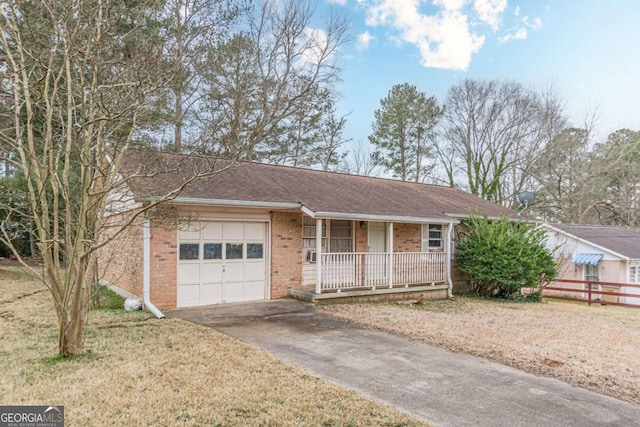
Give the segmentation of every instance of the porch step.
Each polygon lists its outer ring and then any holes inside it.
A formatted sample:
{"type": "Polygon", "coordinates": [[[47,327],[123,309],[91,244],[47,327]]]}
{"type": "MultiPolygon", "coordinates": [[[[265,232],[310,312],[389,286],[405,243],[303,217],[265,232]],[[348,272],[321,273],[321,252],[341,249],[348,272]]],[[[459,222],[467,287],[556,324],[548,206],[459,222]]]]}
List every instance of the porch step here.
{"type": "Polygon", "coordinates": [[[385,288],[357,290],[353,290],[338,292],[330,292],[318,294],[306,289],[289,289],[288,293],[289,297],[303,301],[310,302],[317,304],[331,304],[361,302],[372,302],[395,301],[414,299],[421,297],[428,299],[446,299],[448,296],[448,285],[444,284],[436,285],[425,285],[397,288],[385,288]]]}

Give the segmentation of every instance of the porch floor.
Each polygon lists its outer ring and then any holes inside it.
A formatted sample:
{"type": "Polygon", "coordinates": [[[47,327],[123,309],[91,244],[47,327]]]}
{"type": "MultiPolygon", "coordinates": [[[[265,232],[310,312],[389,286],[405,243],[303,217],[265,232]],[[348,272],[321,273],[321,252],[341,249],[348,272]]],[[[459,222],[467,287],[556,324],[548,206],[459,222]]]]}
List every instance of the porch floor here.
{"type": "Polygon", "coordinates": [[[412,299],[416,299],[422,296],[428,299],[446,299],[448,295],[448,284],[433,284],[396,285],[392,288],[387,287],[367,288],[342,288],[340,292],[336,290],[326,290],[320,294],[316,294],[314,285],[304,286],[298,289],[289,289],[288,294],[291,298],[318,304],[327,304],[362,301],[391,301],[412,299]]]}

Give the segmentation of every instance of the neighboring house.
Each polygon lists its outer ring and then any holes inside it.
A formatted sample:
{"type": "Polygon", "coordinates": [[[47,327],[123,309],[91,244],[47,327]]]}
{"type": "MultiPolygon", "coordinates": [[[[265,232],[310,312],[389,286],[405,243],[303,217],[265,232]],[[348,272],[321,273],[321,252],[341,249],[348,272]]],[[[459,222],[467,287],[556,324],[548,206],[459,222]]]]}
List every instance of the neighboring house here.
{"type": "MultiPolygon", "coordinates": [[[[432,291],[431,296],[447,297],[456,274],[452,261],[454,227],[472,212],[495,217],[502,215],[512,216],[516,212],[454,188],[256,163],[239,163],[223,173],[188,184],[176,198],[129,228],[117,242],[108,246],[102,261],[110,260],[103,279],[138,296],[147,292],[148,301],[164,309],[231,302],[279,298],[295,292],[312,299],[397,293],[414,294],[432,291]]],[[[224,162],[210,163],[213,159],[147,151],[131,151],[121,166],[120,173],[127,183],[127,190],[112,197],[107,220],[127,218],[144,204],[177,187],[196,170],[224,167],[224,162]]]]}
{"type": "MultiPolygon", "coordinates": [[[[541,224],[548,229],[548,247],[557,251],[557,258],[560,262],[561,268],[559,279],[581,280],[640,285],[640,234],[624,228],[612,226],[592,225],[541,224]]],[[[603,292],[615,292],[633,294],[639,294],[638,298],[603,295],[601,299],[611,302],[617,302],[631,304],[640,304],[640,288],[606,285],[592,287],[603,292]]],[[[577,289],[586,289],[585,284],[576,284],[572,287],[577,289]]],[[[572,286],[566,283],[562,283],[563,288],[572,286]]],[[[582,296],[577,293],[576,297],[582,296]]],[[[594,298],[600,299],[598,295],[594,298]]]]}

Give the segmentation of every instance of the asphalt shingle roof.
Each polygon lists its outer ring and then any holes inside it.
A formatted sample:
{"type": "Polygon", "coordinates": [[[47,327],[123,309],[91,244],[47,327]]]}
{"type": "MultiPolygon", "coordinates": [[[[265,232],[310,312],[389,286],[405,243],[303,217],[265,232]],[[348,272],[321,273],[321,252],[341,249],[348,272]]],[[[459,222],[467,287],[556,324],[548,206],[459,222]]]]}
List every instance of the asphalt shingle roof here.
{"type": "MultiPolygon", "coordinates": [[[[180,198],[192,198],[214,200],[250,201],[280,203],[298,203],[315,212],[349,213],[366,215],[450,219],[451,215],[463,217],[471,213],[479,213],[491,216],[516,215],[514,211],[455,188],[385,179],[258,163],[240,163],[221,173],[200,179],[187,185],[180,194],[180,198]]],[[[202,156],[187,156],[143,150],[131,150],[123,160],[121,171],[135,197],[139,199],[161,195],[185,182],[197,171],[218,170],[229,164],[202,156]]]]}
{"type": "Polygon", "coordinates": [[[640,233],[627,229],[615,226],[595,225],[557,224],[550,224],[554,227],[575,236],[633,259],[640,259],[640,233]]]}

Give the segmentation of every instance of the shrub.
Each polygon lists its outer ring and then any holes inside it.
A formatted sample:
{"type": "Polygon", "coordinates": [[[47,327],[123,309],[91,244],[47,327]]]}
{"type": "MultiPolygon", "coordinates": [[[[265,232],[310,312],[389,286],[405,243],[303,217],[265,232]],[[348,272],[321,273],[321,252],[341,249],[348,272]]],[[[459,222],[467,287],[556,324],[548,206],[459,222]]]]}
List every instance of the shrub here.
{"type": "Polygon", "coordinates": [[[457,256],[460,270],[468,275],[472,291],[481,295],[503,298],[512,298],[516,294],[520,294],[523,287],[536,288],[556,277],[557,271],[552,254],[545,246],[546,232],[522,221],[513,221],[503,217],[490,221],[487,217],[473,216],[464,222],[464,234],[457,247],[457,256]]]}

